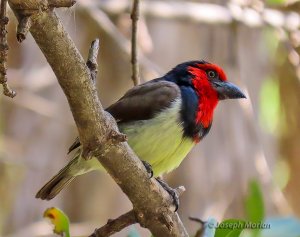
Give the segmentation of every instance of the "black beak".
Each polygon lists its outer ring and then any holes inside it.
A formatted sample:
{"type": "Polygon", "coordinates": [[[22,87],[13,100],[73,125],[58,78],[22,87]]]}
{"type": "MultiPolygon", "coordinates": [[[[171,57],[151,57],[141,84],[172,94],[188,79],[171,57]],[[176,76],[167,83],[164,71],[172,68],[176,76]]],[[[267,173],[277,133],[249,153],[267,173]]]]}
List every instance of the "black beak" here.
{"type": "Polygon", "coordinates": [[[246,98],[246,97],[240,89],[235,85],[229,82],[223,81],[213,81],[212,84],[215,89],[218,93],[218,96],[219,100],[232,99],[246,98]]]}

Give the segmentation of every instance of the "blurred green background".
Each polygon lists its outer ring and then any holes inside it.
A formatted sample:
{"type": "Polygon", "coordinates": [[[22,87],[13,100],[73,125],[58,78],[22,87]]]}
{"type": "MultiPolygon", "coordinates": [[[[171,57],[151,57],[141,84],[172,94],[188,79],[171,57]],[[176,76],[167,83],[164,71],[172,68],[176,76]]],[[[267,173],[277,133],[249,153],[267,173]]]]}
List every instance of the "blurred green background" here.
{"type": "MultiPolygon", "coordinates": [[[[284,0],[268,0],[265,6],[258,0],[206,1],[152,1],[141,0],[142,4],[138,38],[142,81],[146,81],[165,73],[177,64],[186,60],[203,59],[221,65],[227,73],[229,80],[240,86],[247,94],[248,100],[221,102],[216,112],[213,126],[208,137],[196,146],[179,168],[164,177],[171,186],[185,185],[187,191],[181,196],[179,214],[191,234],[199,227],[188,219],[189,215],[205,219],[212,217],[221,220],[227,218],[242,218],[246,216],[245,203],[249,181],[255,179],[260,183],[263,192],[266,216],[300,216],[300,210],[300,65],[300,50],[299,11],[296,4],[292,8],[284,8],[284,0]]],[[[131,209],[131,204],[111,178],[106,173],[92,173],[78,178],[56,198],[49,202],[34,199],[35,192],[67,162],[67,149],[77,135],[76,128],[66,100],[49,65],[30,35],[20,46],[15,37],[16,19],[10,10],[8,42],[10,47],[8,76],[10,85],[19,93],[13,100],[0,95],[0,236],[51,236],[51,227],[41,220],[43,212],[47,207],[56,206],[64,210],[72,221],[75,235],[91,234],[94,229],[106,223],[108,218],[114,218],[131,209]]],[[[92,39],[100,38],[99,68],[97,84],[101,101],[106,107],[119,98],[127,90],[132,87],[129,44],[131,28],[130,12],[131,0],[78,0],[76,5],[69,9],[58,9],[61,19],[85,59],[92,39]]],[[[149,236],[148,230],[138,228],[142,236],[149,236]]],[[[114,236],[126,236],[128,229],[114,236]]]]}

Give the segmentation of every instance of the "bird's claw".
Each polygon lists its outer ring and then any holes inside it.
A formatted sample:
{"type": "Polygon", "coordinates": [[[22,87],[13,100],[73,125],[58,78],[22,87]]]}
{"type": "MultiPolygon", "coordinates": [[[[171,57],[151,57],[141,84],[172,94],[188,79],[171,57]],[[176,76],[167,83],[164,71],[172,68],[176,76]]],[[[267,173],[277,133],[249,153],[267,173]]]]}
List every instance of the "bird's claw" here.
{"type": "Polygon", "coordinates": [[[142,160],[142,162],[146,170],[150,177],[150,180],[153,176],[153,170],[151,164],[150,164],[146,161],[142,160]]]}
{"type": "Polygon", "coordinates": [[[161,179],[162,178],[157,177],[156,179],[160,184],[169,194],[172,198],[173,200],[173,204],[175,207],[174,213],[175,211],[176,213],[179,207],[179,196],[176,190],[170,187],[166,182],[161,179]]]}

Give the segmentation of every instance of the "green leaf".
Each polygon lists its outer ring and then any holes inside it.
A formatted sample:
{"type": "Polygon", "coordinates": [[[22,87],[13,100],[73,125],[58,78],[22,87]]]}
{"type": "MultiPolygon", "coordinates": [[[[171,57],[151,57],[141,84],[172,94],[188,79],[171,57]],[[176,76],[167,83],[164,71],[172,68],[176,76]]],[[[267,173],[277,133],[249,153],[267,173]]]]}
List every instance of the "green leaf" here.
{"type": "MultiPolygon", "coordinates": [[[[245,202],[246,215],[249,222],[248,223],[255,226],[255,225],[263,222],[265,214],[264,211],[264,206],[263,197],[259,184],[256,180],[252,180],[249,184],[248,196],[246,197],[245,202]]],[[[254,237],[258,236],[262,229],[258,228],[252,228],[250,231],[252,237],[254,237]]]]}
{"type": "Polygon", "coordinates": [[[61,210],[57,208],[53,207],[49,208],[44,212],[44,213],[43,217],[49,219],[54,226],[53,232],[58,235],[64,236],[66,237],[70,237],[69,226],[69,219],[67,215],[61,210]]]}
{"type": "Polygon", "coordinates": [[[280,102],[281,98],[280,97],[279,84],[277,78],[268,77],[263,80],[262,83],[260,94],[260,98],[259,104],[260,102],[260,106],[259,120],[263,129],[272,134],[277,135],[278,130],[280,123],[280,116],[282,112],[281,113],[280,106],[280,102]]]}
{"type": "Polygon", "coordinates": [[[259,185],[257,181],[254,180],[250,182],[249,187],[249,192],[247,198],[246,196],[245,205],[247,218],[250,222],[255,223],[259,223],[263,221],[264,219],[265,214],[264,207],[263,196],[259,185]]]}
{"type": "Polygon", "coordinates": [[[237,230],[233,230],[226,235],[226,237],[239,237],[243,230],[244,229],[239,229],[237,230]]]}
{"type": "Polygon", "coordinates": [[[224,221],[219,224],[216,230],[215,237],[237,237],[241,234],[245,227],[245,221],[243,220],[233,219],[229,219],[224,221]]]}

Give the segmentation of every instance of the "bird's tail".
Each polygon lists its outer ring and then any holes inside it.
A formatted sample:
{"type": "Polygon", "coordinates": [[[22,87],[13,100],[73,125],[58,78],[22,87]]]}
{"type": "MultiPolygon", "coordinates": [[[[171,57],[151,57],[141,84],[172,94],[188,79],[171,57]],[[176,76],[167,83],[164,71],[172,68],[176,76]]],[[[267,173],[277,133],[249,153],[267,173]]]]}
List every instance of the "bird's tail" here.
{"type": "Polygon", "coordinates": [[[65,176],[65,174],[64,173],[60,173],[56,175],[39,190],[35,197],[44,200],[50,200],[52,199],[65,187],[76,177],[74,176],[65,176]]]}
{"type": "Polygon", "coordinates": [[[72,170],[74,167],[74,165],[78,159],[78,156],[72,160],[63,168],[49,181],[38,191],[35,197],[44,200],[50,200],[54,198],[59,192],[69,184],[70,184],[73,179],[77,176],[76,173],[72,172],[72,170]]]}

